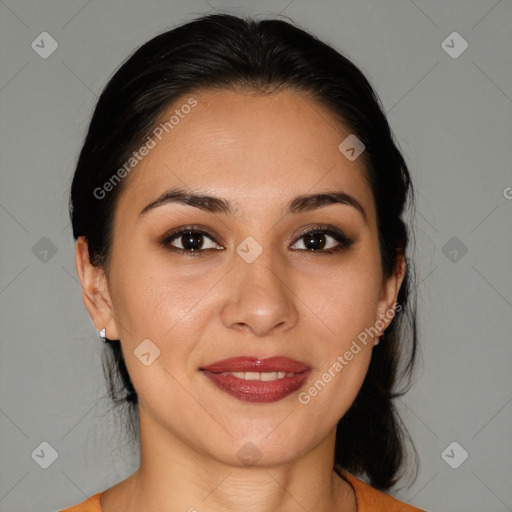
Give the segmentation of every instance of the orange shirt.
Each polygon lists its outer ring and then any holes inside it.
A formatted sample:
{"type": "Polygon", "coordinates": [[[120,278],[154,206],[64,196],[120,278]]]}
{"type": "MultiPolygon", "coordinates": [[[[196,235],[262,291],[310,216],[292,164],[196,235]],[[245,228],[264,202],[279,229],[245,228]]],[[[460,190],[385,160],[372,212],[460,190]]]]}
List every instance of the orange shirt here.
{"type": "Polygon", "coordinates": [[[344,470],[341,472],[354,489],[357,503],[357,512],[428,512],[418,508],[411,505],[406,504],[376,489],[365,482],[344,470]]]}
{"type": "MultiPolygon", "coordinates": [[[[357,512],[427,512],[402,502],[372,487],[360,479],[343,470],[341,471],[354,490],[357,503],[357,512]]],[[[62,510],[59,512],[102,512],[100,504],[100,499],[103,492],[99,492],[80,504],[62,510]]]]}

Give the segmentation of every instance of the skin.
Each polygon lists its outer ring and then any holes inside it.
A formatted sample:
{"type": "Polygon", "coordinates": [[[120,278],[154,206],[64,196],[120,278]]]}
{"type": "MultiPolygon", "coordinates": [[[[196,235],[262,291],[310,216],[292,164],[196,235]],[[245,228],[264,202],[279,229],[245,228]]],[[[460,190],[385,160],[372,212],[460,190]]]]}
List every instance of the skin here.
{"type": "MultiPolygon", "coordinates": [[[[383,277],[378,246],[376,213],[362,158],[350,162],[337,148],[350,132],[320,105],[298,92],[283,91],[264,96],[223,91],[200,91],[193,95],[199,103],[132,171],[115,212],[111,265],[108,274],[89,263],[86,240],[81,236],[76,243],[76,267],[83,289],[83,300],[97,330],[106,327],[106,338],[120,339],[126,364],[139,398],[141,464],[136,473],[104,492],[101,503],[104,512],[153,511],[250,511],[356,511],[356,502],[352,487],[332,470],[336,424],[353,402],[366,375],[376,339],[369,342],[306,406],[298,402],[298,393],[308,388],[348,349],[359,334],[393,309],[405,271],[405,260],[400,256],[394,275],[383,277]],[[217,389],[198,369],[214,361],[241,355],[264,357],[282,355],[307,363],[313,370],[304,388],[279,401],[267,404],[241,402],[217,389]],[[142,209],[172,186],[222,197],[233,205],[234,215],[207,212],[189,205],[166,204],[139,216],[142,209]],[[193,224],[209,228],[216,239],[205,238],[203,255],[184,257],[159,244],[172,229],[193,224]],[[342,190],[357,199],[365,209],[366,221],[354,206],[335,204],[283,217],[284,206],[297,195],[342,190]],[[337,228],[356,240],[351,247],[333,254],[305,250],[303,230],[321,223],[337,228]],[[149,339],[161,350],[160,356],[147,367],[132,353],[143,339],[149,339]],[[234,250],[247,236],[253,237],[264,250],[254,262],[248,263],[234,250]],[[250,441],[259,458],[253,466],[246,466],[236,453],[250,441]]],[[[189,98],[172,105],[166,119],[189,98]]],[[[326,235],[330,247],[339,243],[326,235]]],[[[391,322],[385,318],[383,330],[391,322]]]]}

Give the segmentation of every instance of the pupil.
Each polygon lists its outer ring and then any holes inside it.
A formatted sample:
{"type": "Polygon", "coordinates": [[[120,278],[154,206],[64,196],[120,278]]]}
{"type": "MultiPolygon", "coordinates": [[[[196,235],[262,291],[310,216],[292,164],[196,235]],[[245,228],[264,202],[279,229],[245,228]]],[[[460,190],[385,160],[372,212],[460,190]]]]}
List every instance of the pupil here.
{"type": "Polygon", "coordinates": [[[200,249],[202,245],[202,241],[201,239],[203,235],[190,232],[186,234],[182,235],[182,243],[183,247],[187,250],[196,250],[200,249]]]}
{"type": "Polygon", "coordinates": [[[325,245],[325,235],[324,235],[320,233],[313,233],[308,235],[307,235],[305,239],[305,244],[307,249],[314,250],[322,249],[325,245]]]}

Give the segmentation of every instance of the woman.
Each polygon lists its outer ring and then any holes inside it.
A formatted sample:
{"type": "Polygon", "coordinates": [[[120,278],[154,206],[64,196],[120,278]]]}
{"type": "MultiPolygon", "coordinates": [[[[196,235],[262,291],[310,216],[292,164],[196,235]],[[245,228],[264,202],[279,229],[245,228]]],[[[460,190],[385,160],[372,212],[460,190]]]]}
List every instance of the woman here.
{"type": "Polygon", "coordinates": [[[405,469],[405,432],[393,406],[400,366],[410,376],[416,353],[415,315],[411,308],[411,270],[406,253],[409,235],[402,217],[407,200],[413,198],[409,174],[375,94],[365,77],[348,59],[304,31],[280,20],[253,21],[224,14],[203,17],[152,39],[136,51],[115,74],[100,97],[74,174],[70,202],[78,274],[87,310],[108,346],[111,397],[120,400],[113,380],[120,378],[125,399],[139,423],[141,456],[139,469],[126,479],[67,511],[140,512],[153,511],[418,511],[385,493],[405,469]]]}

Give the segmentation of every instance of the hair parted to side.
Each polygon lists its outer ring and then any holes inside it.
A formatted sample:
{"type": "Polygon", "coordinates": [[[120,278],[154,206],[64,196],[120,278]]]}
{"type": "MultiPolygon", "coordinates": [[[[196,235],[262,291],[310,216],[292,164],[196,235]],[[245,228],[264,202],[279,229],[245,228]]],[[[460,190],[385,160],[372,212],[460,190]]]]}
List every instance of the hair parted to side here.
{"type": "MultiPolygon", "coordinates": [[[[298,91],[326,107],[340,122],[363,142],[366,149],[362,155],[376,207],[382,268],[384,276],[390,276],[394,270],[398,253],[406,255],[407,271],[398,296],[400,309],[385,332],[384,340],[374,348],[368,374],[354,403],[338,424],[335,451],[335,470],[341,468],[367,479],[370,485],[382,490],[391,488],[406,471],[408,450],[404,444],[409,440],[417,463],[417,453],[392,401],[409,390],[417,349],[417,326],[413,262],[407,255],[411,230],[403,220],[406,206],[414,207],[414,195],[408,168],[395,142],[378,97],[361,71],[343,55],[307,32],[281,20],[257,20],[222,14],[201,17],[155,37],[135,51],[120,67],[107,84],[97,103],[73,178],[69,206],[74,238],[86,236],[91,263],[109,272],[114,210],[129,176],[120,181],[105,197],[98,199],[93,192],[107,183],[150,135],[167,109],[179,99],[198,91],[215,89],[254,94],[266,94],[285,89],[298,91]],[[405,381],[402,390],[397,386],[405,381]]],[[[110,396],[116,405],[126,404],[132,419],[129,425],[134,433],[138,398],[126,368],[119,340],[112,340],[104,350],[104,369],[108,382],[110,396]]]]}

